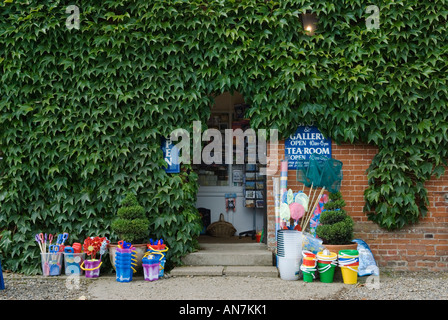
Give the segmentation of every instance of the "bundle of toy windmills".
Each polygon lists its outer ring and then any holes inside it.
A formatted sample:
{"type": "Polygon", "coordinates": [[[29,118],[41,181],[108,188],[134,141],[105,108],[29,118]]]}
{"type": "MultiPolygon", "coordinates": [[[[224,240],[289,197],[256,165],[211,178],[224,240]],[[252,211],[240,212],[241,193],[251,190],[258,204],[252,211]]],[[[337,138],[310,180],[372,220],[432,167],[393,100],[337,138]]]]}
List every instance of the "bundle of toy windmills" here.
{"type": "MultiPolygon", "coordinates": [[[[281,223],[280,230],[277,230],[277,265],[280,273],[280,277],[285,280],[298,280],[300,271],[304,276],[304,280],[308,280],[310,276],[314,278],[315,272],[318,268],[316,255],[306,251],[302,252],[304,247],[302,243],[308,227],[315,211],[321,201],[323,195],[326,190],[331,193],[339,191],[342,180],[342,162],[325,156],[313,154],[308,161],[299,161],[297,169],[297,180],[303,184],[302,190],[297,193],[293,193],[292,189],[286,190],[284,183],[281,187],[279,210],[279,216],[281,223]],[[309,188],[307,195],[305,192],[305,187],[309,188]]],[[[326,252],[319,252],[320,257],[325,257],[319,261],[329,265],[320,269],[327,271],[335,265],[333,255],[326,252]]],[[[281,174],[281,182],[287,179],[281,174]]],[[[308,237],[307,241],[313,241],[313,237],[308,237]]]]}

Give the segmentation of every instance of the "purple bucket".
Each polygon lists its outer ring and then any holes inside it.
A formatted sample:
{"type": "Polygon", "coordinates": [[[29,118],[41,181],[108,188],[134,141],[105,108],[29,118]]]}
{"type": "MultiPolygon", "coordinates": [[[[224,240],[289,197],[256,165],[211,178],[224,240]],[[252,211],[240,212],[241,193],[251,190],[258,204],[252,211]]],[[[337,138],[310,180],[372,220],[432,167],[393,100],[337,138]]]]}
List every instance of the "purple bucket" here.
{"type": "Polygon", "coordinates": [[[144,280],[149,281],[153,281],[158,280],[159,272],[159,263],[154,263],[152,264],[142,264],[144,272],[144,280]]]}
{"type": "Polygon", "coordinates": [[[101,260],[84,260],[82,265],[81,264],[81,269],[85,271],[85,274],[86,278],[95,278],[99,277],[100,271],[100,267],[102,263],[101,260]],[[84,264],[85,267],[83,267],[84,264]]]}

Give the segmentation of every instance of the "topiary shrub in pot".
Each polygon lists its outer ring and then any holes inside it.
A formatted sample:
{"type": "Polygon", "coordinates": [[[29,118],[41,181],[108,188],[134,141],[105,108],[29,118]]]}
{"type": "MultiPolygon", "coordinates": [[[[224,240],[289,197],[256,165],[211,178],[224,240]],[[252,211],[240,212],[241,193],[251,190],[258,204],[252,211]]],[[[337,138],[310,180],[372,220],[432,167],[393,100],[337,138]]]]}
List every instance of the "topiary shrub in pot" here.
{"type": "MultiPolygon", "coordinates": [[[[119,239],[131,243],[136,248],[137,254],[137,269],[141,269],[141,260],[147,249],[147,242],[149,238],[149,221],[146,215],[145,210],[139,203],[136,196],[133,194],[129,193],[121,203],[121,205],[117,213],[118,218],[111,223],[111,230],[117,235],[119,239]]],[[[111,244],[109,247],[111,263],[115,269],[115,264],[114,262],[116,249],[119,244],[111,244]]]]}
{"type": "Polygon", "coordinates": [[[357,249],[357,244],[352,242],[354,223],[352,219],[343,208],[344,208],[346,204],[340,192],[339,192],[329,194],[329,201],[324,206],[325,211],[322,211],[320,218],[320,225],[317,226],[316,231],[316,236],[323,240],[323,245],[332,252],[338,253],[339,250],[353,249],[357,249]]]}

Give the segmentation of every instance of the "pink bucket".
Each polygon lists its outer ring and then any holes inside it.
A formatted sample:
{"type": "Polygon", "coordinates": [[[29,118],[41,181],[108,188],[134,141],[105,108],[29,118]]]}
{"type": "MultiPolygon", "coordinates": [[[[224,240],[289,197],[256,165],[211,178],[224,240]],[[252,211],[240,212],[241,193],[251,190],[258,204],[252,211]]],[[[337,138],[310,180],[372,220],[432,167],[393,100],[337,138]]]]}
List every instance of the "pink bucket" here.
{"type": "Polygon", "coordinates": [[[99,277],[100,271],[100,267],[102,263],[101,260],[84,260],[81,266],[81,269],[85,271],[85,274],[86,278],[95,278],[99,277]],[[82,266],[84,265],[85,267],[82,266]]]}
{"type": "Polygon", "coordinates": [[[153,281],[158,280],[159,274],[159,263],[154,263],[152,264],[142,264],[144,271],[144,279],[147,281],[153,281]]]}

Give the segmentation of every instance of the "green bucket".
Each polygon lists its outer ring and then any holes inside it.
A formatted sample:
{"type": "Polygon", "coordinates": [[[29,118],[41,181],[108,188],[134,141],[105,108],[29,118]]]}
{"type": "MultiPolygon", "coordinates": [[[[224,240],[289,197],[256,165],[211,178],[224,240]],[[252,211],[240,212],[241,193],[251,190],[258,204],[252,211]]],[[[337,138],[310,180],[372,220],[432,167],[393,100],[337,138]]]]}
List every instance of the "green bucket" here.
{"type": "Polygon", "coordinates": [[[317,264],[318,268],[320,281],[324,283],[332,283],[334,278],[335,267],[337,267],[333,264],[325,264],[318,262],[317,264]]]}
{"type": "Polygon", "coordinates": [[[303,281],[308,282],[313,282],[314,276],[315,271],[311,271],[313,272],[303,272],[303,281]]]}
{"type": "Polygon", "coordinates": [[[341,250],[338,252],[338,256],[346,257],[346,256],[350,257],[354,257],[359,256],[359,251],[357,250],[349,249],[347,250],[341,250]]]}

